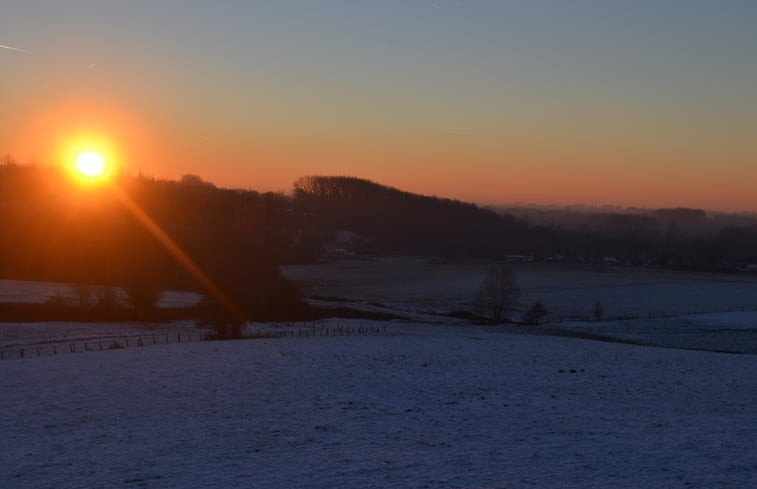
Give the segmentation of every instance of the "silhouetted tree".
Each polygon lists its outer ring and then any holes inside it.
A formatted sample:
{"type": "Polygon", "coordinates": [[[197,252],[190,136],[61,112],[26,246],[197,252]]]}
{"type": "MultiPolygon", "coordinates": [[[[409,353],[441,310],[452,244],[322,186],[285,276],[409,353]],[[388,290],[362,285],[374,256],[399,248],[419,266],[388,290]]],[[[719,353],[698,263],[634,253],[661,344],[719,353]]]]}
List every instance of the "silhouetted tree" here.
{"type": "Polygon", "coordinates": [[[514,308],[520,295],[520,289],[517,283],[516,277],[511,267],[504,263],[500,263],[490,267],[480,286],[474,302],[476,313],[495,322],[500,322],[504,319],[506,314],[514,308]]]}
{"type": "Polygon", "coordinates": [[[125,288],[128,301],[134,309],[137,315],[138,320],[143,321],[150,319],[156,307],[162,292],[156,280],[144,271],[133,276],[131,281],[125,288]]]}
{"type": "Polygon", "coordinates": [[[211,326],[215,331],[215,335],[216,339],[232,339],[239,338],[245,322],[244,314],[240,311],[235,309],[236,305],[229,306],[230,302],[226,303],[210,295],[204,295],[198,307],[200,318],[200,323],[211,326]]]}

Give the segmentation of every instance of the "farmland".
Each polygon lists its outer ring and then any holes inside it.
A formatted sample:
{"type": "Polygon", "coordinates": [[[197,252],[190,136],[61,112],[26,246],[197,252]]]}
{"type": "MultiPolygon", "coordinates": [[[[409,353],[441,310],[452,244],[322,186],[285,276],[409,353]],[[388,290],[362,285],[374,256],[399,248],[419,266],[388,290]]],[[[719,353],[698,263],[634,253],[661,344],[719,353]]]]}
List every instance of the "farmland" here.
{"type": "MultiPolygon", "coordinates": [[[[306,285],[312,301],[403,312],[412,319],[385,322],[337,319],[322,321],[316,327],[372,332],[347,336],[305,335],[235,341],[186,342],[0,360],[4,413],[0,425],[4,438],[0,461],[0,484],[4,487],[299,487],[558,488],[625,487],[749,487],[757,483],[754,455],[757,356],[703,351],[749,349],[755,333],[754,282],[742,276],[708,276],[644,270],[574,270],[521,266],[516,269],[525,304],[538,297],[549,307],[554,321],[536,327],[470,324],[441,314],[466,307],[487,266],[483,263],[431,263],[423,259],[409,258],[374,262],[344,262],[286,269],[287,275],[306,285]],[[607,315],[636,312],[639,319],[558,322],[556,318],[587,309],[598,299],[607,304],[607,315]],[[648,317],[663,311],[670,317],[648,317]]],[[[87,336],[93,342],[99,335],[197,333],[192,323],[147,324],[94,324],[80,324],[0,324],[5,345],[87,336]]],[[[250,324],[257,332],[304,328],[307,324],[250,324]]]]}

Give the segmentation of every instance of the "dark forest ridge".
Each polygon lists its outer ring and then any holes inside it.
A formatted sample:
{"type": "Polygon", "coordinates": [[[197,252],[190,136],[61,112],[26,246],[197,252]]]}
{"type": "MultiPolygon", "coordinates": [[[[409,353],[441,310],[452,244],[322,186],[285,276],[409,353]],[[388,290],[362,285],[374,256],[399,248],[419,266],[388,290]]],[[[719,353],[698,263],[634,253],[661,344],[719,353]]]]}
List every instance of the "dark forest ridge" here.
{"type": "MultiPolygon", "coordinates": [[[[281,283],[276,267],[283,263],[314,262],[329,254],[376,256],[405,255],[500,259],[515,255],[538,261],[621,264],[735,272],[757,262],[757,223],[748,217],[713,215],[694,209],[664,209],[641,213],[541,213],[548,218],[538,220],[531,215],[516,216],[454,200],[415,194],[354,177],[336,176],[306,176],[295,181],[292,195],[219,188],[197,176],[187,175],[178,181],[121,176],[113,182],[194,260],[212,275],[222,277],[229,270],[245,271],[258,283],[281,283]]],[[[123,283],[146,271],[167,287],[194,288],[193,279],[176,262],[110,194],[107,187],[83,190],[68,181],[65,174],[57,169],[7,164],[0,167],[0,277],[99,283],[123,283]]]]}
{"type": "Polygon", "coordinates": [[[309,176],[295,182],[293,202],[300,211],[308,213],[318,229],[345,230],[355,233],[346,251],[358,253],[418,254],[466,257],[500,257],[518,255],[529,259],[585,263],[610,263],[639,266],[657,266],[719,271],[737,270],[757,261],[757,219],[737,215],[709,214],[702,210],[685,208],[657,209],[642,213],[618,212],[566,212],[504,213],[458,201],[414,194],[353,177],[309,176]]]}

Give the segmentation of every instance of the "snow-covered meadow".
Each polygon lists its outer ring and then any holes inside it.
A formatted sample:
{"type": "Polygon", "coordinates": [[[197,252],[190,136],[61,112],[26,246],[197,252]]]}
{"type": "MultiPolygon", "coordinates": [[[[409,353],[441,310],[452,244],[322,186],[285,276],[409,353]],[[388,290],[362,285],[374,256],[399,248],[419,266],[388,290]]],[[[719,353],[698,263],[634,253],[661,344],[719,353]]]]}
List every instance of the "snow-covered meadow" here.
{"type": "MultiPolygon", "coordinates": [[[[79,290],[77,285],[68,283],[13,280],[0,280],[0,302],[19,302],[40,304],[52,298],[74,303],[78,301],[79,290]]],[[[200,296],[194,292],[174,291],[163,291],[159,298],[158,307],[178,307],[195,304],[200,300],[200,296]]],[[[116,299],[121,303],[127,303],[127,295],[123,289],[115,287],[116,299]]],[[[90,292],[96,293],[98,286],[92,284],[90,292]]]]}
{"type": "MultiPolygon", "coordinates": [[[[4,357],[0,364],[3,415],[0,419],[0,488],[150,487],[159,488],[253,487],[258,488],[432,488],[757,487],[757,355],[720,353],[706,350],[757,353],[757,282],[753,277],[686,274],[662,271],[524,266],[516,268],[525,304],[539,297],[556,316],[586,313],[596,300],[602,301],[608,314],[636,314],[639,319],[548,323],[535,328],[473,325],[437,314],[469,308],[471,296],[486,271],[485,263],[452,264],[411,258],[290,267],[286,271],[324,304],[348,304],[353,307],[400,312],[417,320],[382,322],[334,319],[317,324],[318,328],[350,328],[371,334],[262,338],[236,341],[133,345],[123,349],[4,357]]],[[[200,332],[190,321],[162,324],[0,323],[0,349],[30,348],[58,341],[92,341],[119,336],[189,334],[200,332]]],[[[254,332],[294,330],[304,325],[251,324],[254,332]]],[[[29,284],[25,298],[46,285],[29,284]]]]}
{"type": "Polygon", "coordinates": [[[753,450],[757,432],[757,357],[623,345],[569,338],[511,334],[502,329],[459,325],[422,325],[392,322],[386,335],[292,338],[192,343],[0,362],[3,415],[0,419],[0,486],[24,488],[137,487],[176,488],[239,487],[364,488],[368,487],[435,488],[754,487],[757,483],[757,456],[753,450]]]}
{"type": "MultiPolygon", "coordinates": [[[[740,274],[710,274],[652,269],[638,269],[619,267],[583,267],[563,265],[522,264],[513,266],[522,292],[518,308],[511,317],[518,321],[527,307],[538,299],[549,309],[547,323],[533,332],[541,334],[572,334],[648,345],[757,354],[757,276],[740,274]],[[598,301],[603,307],[602,320],[596,321],[592,310],[598,301]]],[[[421,257],[375,259],[371,261],[346,260],[320,264],[286,267],[285,274],[304,286],[308,295],[321,305],[345,304],[367,310],[398,313],[421,321],[438,322],[450,321],[444,316],[452,311],[470,311],[475,293],[486,273],[488,263],[480,261],[440,262],[421,257]]]]}
{"type": "MultiPolygon", "coordinates": [[[[757,309],[757,276],[742,274],[710,274],[665,270],[616,267],[534,264],[512,264],[522,293],[520,304],[526,306],[539,299],[545,304],[553,317],[590,316],[596,302],[601,302],[606,316],[686,315],[697,312],[720,312],[732,309],[757,309]]],[[[423,257],[379,258],[371,261],[345,260],[312,265],[289,266],[284,268],[285,274],[306,287],[308,294],[383,307],[390,310],[445,313],[456,310],[470,310],[472,301],[489,265],[486,261],[443,262],[423,257]]]]}

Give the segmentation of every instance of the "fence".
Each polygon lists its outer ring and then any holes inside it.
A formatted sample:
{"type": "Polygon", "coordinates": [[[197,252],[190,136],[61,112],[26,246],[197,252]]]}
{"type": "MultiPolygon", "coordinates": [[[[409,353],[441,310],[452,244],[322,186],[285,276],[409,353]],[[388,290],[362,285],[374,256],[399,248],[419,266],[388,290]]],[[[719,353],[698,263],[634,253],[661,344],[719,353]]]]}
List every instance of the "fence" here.
{"type": "MultiPolygon", "coordinates": [[[[210,339],[211,335],[200,332],[191,333],[179,332],[170,334],[122,336],[88,340],[72,340],[20,346],[13,348],[7,348],[0,350],[0,360],[13,359],[21,359],[33,357],[53,356],[64,354],[111,350],[158,345],[185,343],[210,339]]],[[[339,324],[335,326],[313,323],[311,327],[304,324],[298,328],[290,322],[285,328],[261,330],[248,329],[243,338],[257,339],[264,338],[286,338],[322,336],[365,336],[386,334],[387,330],[386,326],[343,326],[339,324]]]]}
{"type": "Polygon", "coordinates": [[[264,338],[308,337],[313,336],[353,336],[360,335],[364,336],[386,334],[387,330],[386,326],[381,327],[377,326],[342,326],[338,324],[335,326],[315,325],[311,327],[305,327],[297,329],[267,330],[263,332],[251,332],[249,337],[264,338]]]}
{"type": "Polygon", "coordinates": [[[202,340],[206,337],[201,333],[192,333],[180,332],[176,333],[155,335],[142,335],[110,337],[87,340],[73,340],[49,342],[41,344],[26,345],[0,350],[0,360],[15,358],[23,358],[49,356],[54,356],[60,354],[124,349],[134,347],[183,343],[202,340]]]}

